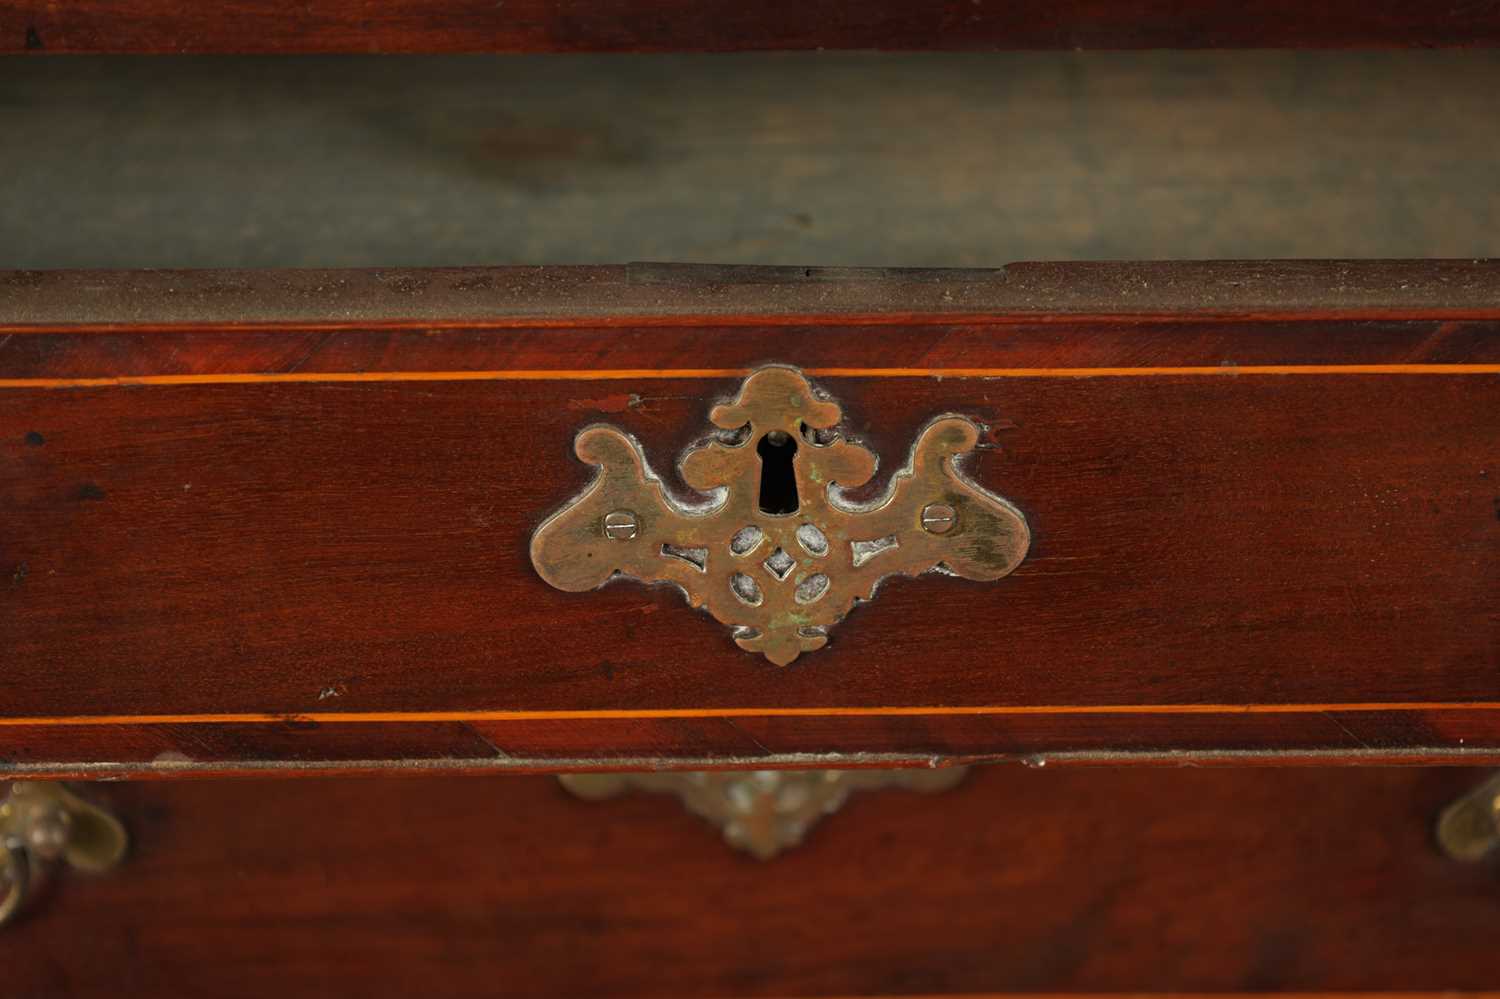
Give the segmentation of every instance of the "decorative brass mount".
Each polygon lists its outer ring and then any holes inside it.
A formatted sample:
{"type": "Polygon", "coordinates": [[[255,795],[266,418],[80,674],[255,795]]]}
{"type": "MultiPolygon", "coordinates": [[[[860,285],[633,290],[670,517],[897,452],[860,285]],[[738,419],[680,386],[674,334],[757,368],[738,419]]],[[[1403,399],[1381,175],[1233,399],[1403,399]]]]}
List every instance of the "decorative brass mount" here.
{"type": "Polygon", "coordinates": [[[954,767],[929,770],[834,770],[612,774],[567,775],[559,778],[564,787],[581,798],[597,801],[614,797],[632,789],[676,794],[688,810],[721,828],[726,843],[764,860],[800,843],[812,825],[841,808],[852,791],[894,788],[932,793],[955,787],[963,778],[967,768],[954,767]]]}
{"type": "Polygon", "coordinates": [[[884,496],[869,505],[848,502],[838,492],[868,483],[876,468],[874,453],[831,432],[841,418],[840,406],[816,394],[799,369],[780,365],[759,368],[745,380],[736,399],[713,408],[709,418],[720,431],[714,439],[685,453],[678,468],[689,486],[714,496],[697,508],[674,499],[650,469],[638,444],[622,430],[604,424],[585,427],[575,439],[575,453],[600,471],[584,493],[545,521],[531,538],[531,560],[543,580],[564,591],[598,588],[615,574],[677,584],[693,607],[704,606],[715,619],[733,627],[737,644],[783,666],[826,643],[828,630],[860,600],[870,600],[883,577],[938,569],[973,580],[995,580],[1013,571],[1025,557],[1031,534],[1016,507],[965,479],[953,460],[975,447],[980,430],[968,417],[937,416],[920,432],[906,467],[895,474],[884,496]]]}
{"type": "Polygon", "coordinates": [[[36,893],[52,864],[60,860],[76,869],[91,873],[105,871],[120,862],[129,843],[123,825],[106,811],[82,799],[56,783],[30,782],[13,784],[8,796],[0,802],[0,901],[0,926],[13,919],[36,893]]]}
{"type": "Polygon", "coordinates": [[[1500,774],[1495,776],[1446,808],[1440,817],[1437,829],[1438,840],[1444,851],[1455,860],[1470,862],[1479,861],[1500,848],[1500,774]]]}

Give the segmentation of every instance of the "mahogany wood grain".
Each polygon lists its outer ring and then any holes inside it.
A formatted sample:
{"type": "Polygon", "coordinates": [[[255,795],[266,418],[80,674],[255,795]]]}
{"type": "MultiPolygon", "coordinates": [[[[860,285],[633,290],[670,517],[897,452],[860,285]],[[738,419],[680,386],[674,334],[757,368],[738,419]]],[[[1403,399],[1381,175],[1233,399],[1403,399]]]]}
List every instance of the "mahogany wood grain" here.
{"type": "Polygon", "coordinates": [[[500,272],[417,274],[416,305],[341,319],[316,293],[201,317],[217,286],[235,303],[249,294],[233,277],[192,277],[179,304],[145,303],[133,321],[128,287],[160,287],[162,276],[75,276],[77,322],[65,323],[64,276],[0,278],[15,293],[0,325],[0,555],[6,577],[0,643],[8,652],[0,757],[13,773],[316,772],[339,768],[572,769],[638,765],[817,765],[835,754],[874,764],[1026,757],[1056,761],[1500,760],[1500,272],[1492,264],[1369,265],[1390,284],[1362,290],[1347,264],[1323,268],[1335,302],[1320,317],[1305,299],[1319,268],[1244,265],[1236,292],[1233,265],[1157,267],[1158,288],[1133,299],[1107,269],[1082,267],[1070,300],[1066,267],[1031,278],[928,275],[908,285],[968,288],[961,318],[894,310],[882,276],[787,280],[784,272],[710,272],[712,294],[677,270],[656,320],[619,315],[618,272],[528,271],[519,294],[500,272]],[[538,522],[590,481],[570,447],[578,428],[603,419],[631,431],[671,482],[676,455],[705,431],[707,408],[756,363],[797,363],[844,405],[848,430],[897,468],[919,426],[939,412],[968,413],[990,428],[967,472],[1028,514],[1033,550],[1015,575],[988,585],[938,577],[895,579],[833,631],[830,645],[783,671],[745,654],[674,591],[621,583],[584,595],[549,589],[529,565],[526,540],[538,522]],[[442,316],[458,285],[513,290],[442,316]],[[762,314],[704,315],[755,297],[759,275],[762,314]],[[1207,273],[1203,307],[1170,312],[1207,273]],[[566,290],[568,312],[545,302],[551,283],[566,290]]]}
{"type": "Polygon", "coordinates": [[[1465,865],[1445,859],[1433,845],[1433,822],[1441,808],[1487,776],[1470,770],[1035,771],[982,767],[950,793],[863,793],[814,828],[804,845],[764,864],[729,850],[711,827],[667,796],[640,794],[596,804],[572,799],[550,778],[395,781],[369,780],[101,785],[85,791],[117,808],[133,834],[133,855],[106,877],[62,876],[24,921],[5,930],[8,994],[24,996],[474,996],[868,996],[1032,993],[1449,991],[1491,989],[1500,977],[1495,928],[1500,862],[1465,865]]]}
{"type": "Polygon", "coordinates": [[[1390,0],[1329,0],[1313,5],[1293,0],[1171,2],[1167,0],[1010,0],[1004,3],[976,3],[971,0],[874,0],[856,4],[832,0],[591,0],[506,0],[312,0],[291,6],[267,0],[205,5],[159,0],[71,0],[66,5],[36,0],[0,1],[0,52],[183,53],[713,51],[828,49],[918,50],[1418,47],[1492,45],[1500,40],[1500,3],[1477,0],[1458,5],[1390,0]]]}

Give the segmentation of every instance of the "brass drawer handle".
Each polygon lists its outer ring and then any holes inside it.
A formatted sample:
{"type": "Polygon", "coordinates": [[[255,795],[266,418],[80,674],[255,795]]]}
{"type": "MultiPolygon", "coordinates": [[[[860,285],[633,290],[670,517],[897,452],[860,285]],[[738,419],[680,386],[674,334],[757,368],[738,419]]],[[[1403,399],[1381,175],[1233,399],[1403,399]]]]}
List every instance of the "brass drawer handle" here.
{"type": "Polygon", "coordinates": [[[864,505],[841,498],[840,491],[865,485],[875,473],[876,456],[836,433],[842,409],[816,392],[798,369],[772,364],[749,374],[735,400],[712,408],[715,438],[683,455],[679,468],[686,483],[710,497],[695,506],[673,498],[649,467],[637,442],[623,430],[607,425],[586,426],[575,438],[575,453],[600,471],[585,492],[542,523],[531,540],[531,561],[544,580],[563,591],[586,591],[600,586],[617,573],[641,580],[676,583],[692,604],[732,627],[735,643],[782,666],[827,643],[827,631],[859,602],[872,599],[881,580],[893,574],[916,575],[936,568],[973,580],[995,580],[1013,571],[1024,559],[1031,537],[1025,518],[1013,505],[963,477],[954,462],[978,443],[981,428],[966,416],[938,415],[920,432],[905,468],[896,473],[884,497],[864,505]]]}
{"type": "Polygon", "coordinates": [[[1437,830],[1438,841],[1446,853],[1454,859],[1467,862],[1479,861],[1500,847],[1500,774],[1445,808],[1439,820],[1437,830]]]}
{"type": "Polygon", "coordinates": [[[91,873],[102,872],[118,864],[125,854],[128,839],[123,825],[114,816],[68,791],[61,784],[41,782],[14,783],[7,797],[0,801],[0,910],[0,926],[14,919],[26,906],[45,879],[49,867],[60,861],[76,869],[91,873]]]}

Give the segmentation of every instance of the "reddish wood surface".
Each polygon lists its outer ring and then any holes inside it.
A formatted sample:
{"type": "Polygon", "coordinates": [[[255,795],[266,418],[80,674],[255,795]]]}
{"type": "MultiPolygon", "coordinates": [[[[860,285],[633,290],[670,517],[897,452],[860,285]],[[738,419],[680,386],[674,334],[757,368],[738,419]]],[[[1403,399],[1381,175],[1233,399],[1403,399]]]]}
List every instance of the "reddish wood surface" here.
{"type": "MultiPolygon", "coordinates": [[[[1293,294],[1205,296],[1224,314],[1127,312],[1095,270],[1079,268],[1081,292],[1054,313],[1005,308],[951,320],[940,313],[869,315],[883,281],[765,283],[761,319],[704,317],[703,290],[668,292],[660,320],[600,319],[577,272],[556,272],[573,317],[384,314],[337,321],[315,297],[265,304],[259,326],[175,321],[167,308],[200,309],[214,279],[132,327],[117,290],[133,279],[77,278],[79,324],[60,326],[59,277],[21,281],[0,347],[0,507],[5,575],[0,642],[9,652],[0,755],[14,772],[166,774],[427,766],[476,770],[819,762],[836,753],[869,763],[1028,756],[1048,761],[1500,760],[1500,419],[1500,285],[1492,265],[1377,265],[1392,282],[1376,318],[1356,294],[1317,317],[1293,294]],[[621,583],[590,594],[562,594],[540,582],[526,556],[531,529],[590,479],[570,449],[577,428],[604,419],[636,433],[660,471],[703,432],[710,400],[734,390],[739,372],[766,360],[800,364],[843,403],[849,428],[895,468],[924,421],[945,410],[969,414],[992,428],[967,471],[1027,513],[1035,540],[1026,563],[999,583],[897,578],[833,631],[830,646],[781,671],[742,652],[675,592],[621,583]],[[1432,316],[1446,284],[1465,318],[1432,316]],[[820,293],[840,304],[820,318],[806,313],[820,293]]],[[[1188,296],[1167,270],[1157,297],[1188,296]]],[[[732,303],[754,295],[745,280],[720,293],[732,303]]]]}
{"type": "Polygon", "coordinates": [[[1291,0],[1172,2],[1168,0],[1011,0],[1005,3],[976,3],[971,0],[877,0],[856,4],[831,0],[768,0],[749,4],[723,0],[511,0],[498,6],[488,0],[315,0],[290,7],[267,0],[243,0],[234,4],[198,5],[159,0],[75,0],[64,5],[33,0],[5,0],[0,5],[0,51],[180,53],[710,51],[805,49],[971,50],[1117,48],[1329,48],[1493,45],[1500,39],[1500,3],[1483,0],[1456,5],[1393,0],[1331,0],[1313,5],[1291,0]]]}
{"type": "Polygon", "coordinates": [[[372,780],[102,785],[88,791],[118,808],[133,833],[133,855],[106,877],[63,876],[25,921],[5,930],[10,994],[25,996],[475,996],[871,996],[1025,992],[1479,990],[1500,981],[1500,948],[1494,947],[1500,861],[1467,866],[1441,857],[1431,839],[1437,812],[1486,776],[1467,770],[1028,771],[985,767],[950,793],[863,793],[815,828],[804,845],[764,865],[729,850],[711,827],[662,795],[636,795],[596,804],[571,799],[549,778],[399,782],[372,780]]]}

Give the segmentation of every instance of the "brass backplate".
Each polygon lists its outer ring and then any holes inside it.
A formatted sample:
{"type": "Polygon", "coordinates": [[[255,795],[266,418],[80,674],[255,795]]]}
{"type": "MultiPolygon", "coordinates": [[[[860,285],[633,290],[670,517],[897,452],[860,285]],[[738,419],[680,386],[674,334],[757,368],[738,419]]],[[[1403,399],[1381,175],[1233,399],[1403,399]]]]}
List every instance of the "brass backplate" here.
{"type": "Polygon", "coordinates": [[[733,771],[565,775],[558,778],[566,789],[585,800],[600,801],[634,790],[675,794],[689,811],[720,827],[725,842],[764,861],[802,842],[811,827],[841,808],[852,792],[891,789],[934,793],[954,788],[967,774],[964,766],[929,770],[857,770],[733,771]]]}
{"type": "Polygon", "coordinates": [[[894,475],[883,497],[864,505],[841,499],[841,491],[866,485],[876,470],[875,454],[835,432],[842,416],[839,405],[817,393],[797,368],[772,364],[748,375],[735,399],[713,407],[709,418],[718,431],[706,444],[688,450],[678,465],[684,482],[708,495],[697,506],[672,497],[651,470],[640,447],[628,433],[609,424],[584,427],[575,440],[576,454],[599,471],[586,491],[538,526],[531,541],[531,561],[544,580],[563,591],[589,591],[619,574],[650,582],[670,582],[682,588],[689,603],[731,627],[738,645],[783,666],[826,643],[828,630],[859,601],[872,599],[880,580],[894,574],[914,575],[936,569],[974,580],[995,580],[1015,570],[1027,552],[1031,535],[1024,517],[1012,504],[965,479],[954,460],[974,448],[980,436],[976,422],[959,415],[937,416],[920,431],[906,466],[894,475]]]}

